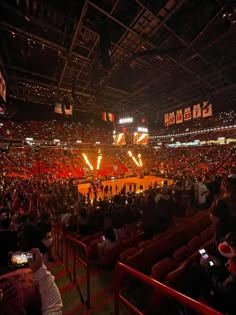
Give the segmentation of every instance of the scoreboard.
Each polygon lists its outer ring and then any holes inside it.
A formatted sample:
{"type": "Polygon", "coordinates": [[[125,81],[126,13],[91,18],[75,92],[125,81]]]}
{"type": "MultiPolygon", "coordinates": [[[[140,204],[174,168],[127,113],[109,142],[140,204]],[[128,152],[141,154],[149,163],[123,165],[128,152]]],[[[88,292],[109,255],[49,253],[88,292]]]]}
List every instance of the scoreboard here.
{"type": "Polygon", "coordinates": [[[142,145],[147,145],[148,143],[148,135],[147,133],[135,132],[134,133],[134,137],[133,144],[142,145]]]}
{"type": "Polygon", "coordinates": [[[117,145],[147,145],[148,143],[149,134],[148,133],[148,129],[146,125],[146,120],[144,119],[137,119],[137,120],[131,116],[128,117],[120,118],[115,126],[114,135],[113,133],[114,144],[117,145]]]}

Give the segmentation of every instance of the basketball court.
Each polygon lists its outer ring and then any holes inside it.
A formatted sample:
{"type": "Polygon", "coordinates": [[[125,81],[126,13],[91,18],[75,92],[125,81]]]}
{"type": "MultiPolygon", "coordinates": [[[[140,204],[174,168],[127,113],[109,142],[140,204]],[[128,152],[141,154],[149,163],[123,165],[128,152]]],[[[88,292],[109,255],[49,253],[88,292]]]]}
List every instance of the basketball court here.
{"type": "MultiPolygon", "coordinates": [[[[111,184],[112,188],[112,193],[115,194],[115,190],[116,184],[118,187],[118,193],[120,192],[122,188],[126,185],[126,192],[130,191],[129,190],[129,186],[133,186],[134,188],[134,184],[136,184],[136,192],[140,192],[140,185],[144,186],[143,187],[143,190],[147,190],[151,184],[153,188],[156,181],[158,186],[158,187],[162,187],[165,179],[159,177],[153,176],[146,176],[143,178],[135,177],[131,177],[119,179],[101,181],[104,187],[107,185],[110,186],[111,184]]],[[[82,184],[79,184],[78,187],[79,192],[83,194],[87,194],[88,192],[88,188],[90,187],[90,183],[86,183],[82,184]]],[[[98,197],[102,196],[102,192],[98,191],[98,197]]],[[[167,180],[170,185],[173,183],[173,180],[167,180]]]]}

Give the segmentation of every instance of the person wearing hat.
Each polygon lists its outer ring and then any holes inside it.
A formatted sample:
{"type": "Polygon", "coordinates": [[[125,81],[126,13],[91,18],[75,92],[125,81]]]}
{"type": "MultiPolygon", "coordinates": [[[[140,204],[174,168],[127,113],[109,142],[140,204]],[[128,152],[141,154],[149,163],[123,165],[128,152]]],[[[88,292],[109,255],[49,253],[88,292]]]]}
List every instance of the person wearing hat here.
{"type": "Polygon", "coordinates": [[[214,308],[220,311],[229,315],[235,315],[236,313],[235,295],[236,289],[236,232],[230,232],[225,238],[223,242],[219,244],[218,249],[220,254],[224,257],[228,259],[225,266],[228,271],[228,276],[222,281],[216,274],[212,278],[212,289],[210,293],[211,297],[210,300],[213,304],[214,308]]]}

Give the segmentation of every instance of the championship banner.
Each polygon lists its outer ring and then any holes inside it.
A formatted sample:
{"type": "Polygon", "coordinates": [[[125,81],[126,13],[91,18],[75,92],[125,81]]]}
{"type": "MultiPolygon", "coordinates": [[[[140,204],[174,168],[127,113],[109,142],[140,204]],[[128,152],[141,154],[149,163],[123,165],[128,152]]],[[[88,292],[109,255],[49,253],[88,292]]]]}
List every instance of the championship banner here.
{"type": "Polygon", "coordinates": [[[105,121],[109,121],[114,123],[115,121],[115,115],[111,113],[103,112],[102,113],[102,120],[105,121]]]}
{"type": "Polygon", "coordinates": [[[73,111],[73,106],[71,105],[64,105],[64,111],[65,115],[72,115],[73,111]]]}
{"type": "Polygon", "coordinates": [[[191,109],[192,108],[188,107],[184,109],[184,121],[187,121],[192,119],[192,114],[191,109]]]}
{"type": "Polygon", "coordinates": [[[174,124],[175,124],[175,112],[171,112],[170,114],[169,112],[169,125],[174,124]]]}
{"type": "Polygon", "coordinates": [[[203,118],[212,116],[213,112],[212,105],[210,102],[206,101],[204,102],[203,103],[202,112],[202,116],[203,118]]]}
{"type": "Polygon", "coordinates": [[[169,114],[168,113],[164,115],[164,125],[167,126],[169,125],[169,114]]]}
{"type": "Polygon", "coordinates": [[[182,109],[178,110],[176,112],[176,124],[184,123],[183,122],[183,113],[182,109]]]}
{"type": "Polygon", "coordinates": [[[55,103],[54,112],[59,114],[63,114],[62,108],[62,104],[60,103],[55,103]]]}
{"type": "Polygon", "coordinates": [[[1,70],[0,72],[0,95],[4,101],[5,103],[6,101],[6,83],[3,76],[1,70]]]}
{"type": "Polygon", "coordinates": [[[193,119],[201,118],[201,105],[199,104],[195,104],[197,105],[193,105],[193,119]]]}

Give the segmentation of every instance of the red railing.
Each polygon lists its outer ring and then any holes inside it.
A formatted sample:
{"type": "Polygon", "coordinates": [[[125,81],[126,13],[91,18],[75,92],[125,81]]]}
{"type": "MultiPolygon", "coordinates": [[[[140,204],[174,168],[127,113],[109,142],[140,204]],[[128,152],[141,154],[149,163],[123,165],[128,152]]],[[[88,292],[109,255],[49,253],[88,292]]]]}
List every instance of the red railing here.
{"type": "MultiPolygon", "coordinates": [[[[197,301],[192,299],[173,289],[155,280],[124,264],[119,262],[116,267],[115,274],[115,284],[114,307],[115,312],[114,315],[120,315],[120,301],[133,313],[137,315],[142,315],[144,314],[128,301],[125,297],[121,295],[121,278],[124,272],[137,278],[143,282],[151,286],[159,289],[161,293],[163,293],[168,296],[174,298],[178,302],[183,304],[199,314],[204,315],[224,315],[217,311],[197,301]]],[[[157,313],[158,315],[158,310],[157,313]]]]}
{"type": "Polygon", "coordinates": [[[61,260],[65,259],[66,270],[72,282],[78,286],[77,280],[76,267],[78,261],[85,267],[86,271],[86,294],[87,296],[85,300],[80,290],[80,294],[82,302],[85,302],[88,309],[90,308],[90,250],[88,246],[70,235],[64,233],[59,229],[55,229],[54,235],[55,237],[55,248],[58,255],[61,260]],[[72,276],[69,267],[69,249],[72,252],[73,260],[72,276]],[[81,250],[83,250],[85,254],[84,260],[80,256],[81,250]],[[64,255],[64,247],[65,249],[65,258],[64,255]]]}

